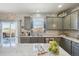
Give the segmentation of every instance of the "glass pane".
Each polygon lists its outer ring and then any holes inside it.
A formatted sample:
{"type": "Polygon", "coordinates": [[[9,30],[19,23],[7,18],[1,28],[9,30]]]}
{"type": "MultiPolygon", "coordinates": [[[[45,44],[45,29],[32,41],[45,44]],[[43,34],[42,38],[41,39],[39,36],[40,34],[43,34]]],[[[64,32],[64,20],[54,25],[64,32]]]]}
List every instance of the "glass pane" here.
{"type": "Polygon", "coordinates": [[[1,33],[2,29],[1,22],[0,23],[0,45],[1,43],[1,33]]]}
{"type": "Polygon", "coordinates": [[[17,26],[16,22],[12,22],[11,25],[11,37],[15,37],[17,33],[16,32],[16,27],[17,29],[16,24],[17,26]]]}
{"type": "Polygon", "coordinates": [[[11,46],[15,46],[16,44],[16,40],[17,30],[16,32],[17,27],[17,23],[15,22],[11,22],[11,39],[10,37],[11,46]]]}
{"type": "Polygon", "coordinates": [[[8,22],[2,22],[2,30],[3,38],[11,37],[10,36],[10,29],[11,31],[10,27],[10,23],[8,22]]]}
{"type": "Polygon", "coordinates": [[[10,26],[10,22],[2,22],[2,39],[1,37],[2,42],[2,46],[5,47],[10,47],[10,29],[11,31],[10,26]]]}

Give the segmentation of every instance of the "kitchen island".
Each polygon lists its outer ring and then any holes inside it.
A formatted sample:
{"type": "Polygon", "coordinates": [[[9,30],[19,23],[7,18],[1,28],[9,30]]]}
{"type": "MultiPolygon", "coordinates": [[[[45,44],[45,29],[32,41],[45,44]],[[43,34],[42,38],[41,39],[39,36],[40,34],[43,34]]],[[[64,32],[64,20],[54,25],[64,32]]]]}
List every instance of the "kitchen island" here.
{"type": "Polygon", "coordinates": [[[36,45],[39,46],[41,45],[43,47],[44,51],[48,52],[47,53],[39,56],[70,56],[66,51],[59,46],[59,53],[60,54],[56,55],[48,51],[48,44],[46,43],[35,43],[37,44],[33,43],[35,44],[19,44],[15,47],[7,47],[9,48],[5,47],[0,47],[0,57],[1,55],[4,56],[38,56],[36,46],[35,48],[36,45]]]}

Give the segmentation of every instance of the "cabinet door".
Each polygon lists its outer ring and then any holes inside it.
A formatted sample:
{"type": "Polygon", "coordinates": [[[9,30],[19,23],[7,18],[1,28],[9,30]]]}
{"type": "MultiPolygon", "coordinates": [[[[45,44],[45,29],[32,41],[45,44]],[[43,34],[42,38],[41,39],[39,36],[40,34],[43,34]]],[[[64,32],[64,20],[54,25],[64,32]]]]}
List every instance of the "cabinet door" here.
{"type": "Polygon", "coordinates": [[[78,16],[78,12],[75,12],[71,14],[71,29],[77,29],[77,24],[78,16]]]}
{"type": "Polygon", "coordinates": [[[24,17],[24,27],[26,30],[30,30],[32,25],[31,24],[32,22],[30,17],[24,17]]]}
{"type": "Polygon", "coordinates": [[[49,29],[62,29],[62,18],[47,18],[46,21],[46,28],[49,29]]]}
{"type": "Polygon", "coordinates": [[[79,43],[72,42],[72,55],[75,56],[79,56],[79,43]]]}
{"type": "Polygon", "coordinates": [[[22,43],[30,43],[30,38],[22,37],[20,39],[21,44],[22,43]]]}
{"type": "Polygon", "coordinates": [[[59,43],[62,48],[65,49],[65,42],[64,38],[61,38],[60,42],[59,43]]]}
{"type": "Polygon", "coordinates": [[[79,56],[79,47],[75,46],[72,46],[72,55],[75,56],[79,56]]]}
{"type": "Polygon", "coordinates": [[[30,43],[44,43],[45,39],[44,41],[44,37],[33,37],[31,38],[30,39],[30,43]]]}
{"type": "Polygon", "coordinates": [[[65,49],[70,55],[71,53],[71,41],[66,39],[65,39],[65,49]]]}
{"type": "Polygon", "coordinates": [[[60,46],[67,52],[70,54],[71,54],[71,41],[66,39],[62,38],[60,42],[60,46]]]}
{"type": "Polygon", "coordinates": [[[38,43],[38,39],[40,38],[37,37],[31,37],[30,39],[30,43],[38,43]]]}
{"type": "Polygon", "coordinates": [[[47,30],[52,29],[53,29],[53,20],[55,19],[51,18],[46,18],[46,28],[47,30]]]}
{"type": "Polygon", "coordinates": [[[40,37],[37,39],[38,43],[44,43],[45,38],[44,37],[40,37]]]}
{"type": "Polygon", "coordinates": [[[70,15],[67,16],[63,19],[64,23],[63,22],[64,26],[64,29],[70,29],[70,15]]]}
{"type": "Polygon", "coordinates": [[[62,29],[62,18],[57,18],[57,29],[62,29]]]}

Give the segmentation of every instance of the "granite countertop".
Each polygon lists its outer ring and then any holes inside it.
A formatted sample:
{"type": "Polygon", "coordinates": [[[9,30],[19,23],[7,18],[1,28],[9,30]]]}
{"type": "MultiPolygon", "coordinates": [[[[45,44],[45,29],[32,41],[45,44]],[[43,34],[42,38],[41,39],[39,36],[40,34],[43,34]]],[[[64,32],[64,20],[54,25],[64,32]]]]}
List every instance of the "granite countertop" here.
{"type": "Polygon", "coordinates": [[[60,36],[56,35],[58,36],[19,36],[22,37],[62,37],[60,36]]]}
{"type": "MultiPolygon", "coordinates": [[[[57,55],[48,51],[48,44],[47,43],[45,44],[36,44],[37,45],[42,45],[46,52],[47,50],[48,53],[42,55],[45,56],[70,56],[70,54],[69,54],[63,49],[59,46],[59,54],[57,55]]],[[[37,53],[35,53],[36,51],[34,48],[34,55],[37,55],[37,53]]],[[[32,47],[35,48],[35,45],[34,47],[35,43],[34,45],[33,43],[32,47]]],[[[41,54],[40,56],[42,56],[41,54]]]]}
{"type": "Polygon", "coordinates": [[[79,39],[71,37],[67,36],[69,37],[65,36],[60,36],[64,38],[65,38],[74,42],[79,43],[79,39]]]}
{"type": "Polygon", "coordinates": [[[0,55],[5,56],[37,56],[37,51],[36,53],[37,49],[36,51],[35,45],[42,45],[46,52],[47,50],[48,53],[46,54],[40,55],[43,56],[70,56],[66,51],[59,46],[59,53],[60,54],[56,55],[52,53],[52,54],[49,52],[48,51],[48,44],[44,43],[38,43],[40,44],[37,43],[35,44],[18,44],[17,46],[13,47],[7,47],[9,48],[4,47],[0,48],[0,55]]]}

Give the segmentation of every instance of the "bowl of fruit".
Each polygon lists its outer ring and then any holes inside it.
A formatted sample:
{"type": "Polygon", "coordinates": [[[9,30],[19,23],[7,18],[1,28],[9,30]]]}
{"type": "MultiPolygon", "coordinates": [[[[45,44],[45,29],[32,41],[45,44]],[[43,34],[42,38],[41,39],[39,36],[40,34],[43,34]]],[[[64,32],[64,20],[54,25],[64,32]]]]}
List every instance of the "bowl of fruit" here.
{"type": "Polygon", "coordinates": [[[48,48],[49,52],[51,52],[55,54],[59,54],[59,46],[57,42],[58,41],[53,40],[51,41],[49,41],[49,47],[48,48]]]}

